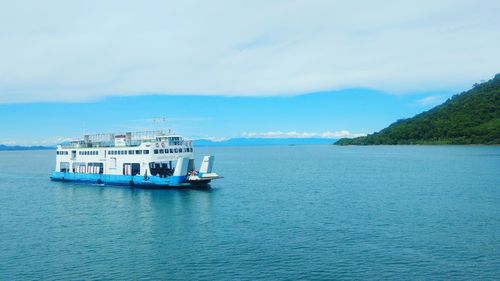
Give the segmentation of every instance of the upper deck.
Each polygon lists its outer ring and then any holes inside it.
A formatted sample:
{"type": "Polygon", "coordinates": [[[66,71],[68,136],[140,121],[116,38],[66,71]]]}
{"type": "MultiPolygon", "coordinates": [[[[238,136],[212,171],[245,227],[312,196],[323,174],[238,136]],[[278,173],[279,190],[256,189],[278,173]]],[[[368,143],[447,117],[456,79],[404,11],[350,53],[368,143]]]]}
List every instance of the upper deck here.
{"type": "Polygon", "coordinates": [[[144,131],[140,132],[110,133],[102,134],[84,135],[84,139],[70,141],[60,145],[60,149],[92,148],[137,147],[144,143],[160,143],[169,146],[176,146],[191,145],[191,142],[183,139],[182,136],[174,134],[170,130],[166,133],[161,130],[157,131],[144,131]]]}

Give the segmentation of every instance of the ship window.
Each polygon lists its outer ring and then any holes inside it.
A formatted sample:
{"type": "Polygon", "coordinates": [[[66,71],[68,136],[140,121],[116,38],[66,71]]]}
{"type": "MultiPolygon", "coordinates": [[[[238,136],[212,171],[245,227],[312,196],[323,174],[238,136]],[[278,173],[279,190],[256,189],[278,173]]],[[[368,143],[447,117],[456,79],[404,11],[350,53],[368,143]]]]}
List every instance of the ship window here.
{"type": "Polygon", "coordinates": [[[138,163],[124,163],[123,166],[123,174],[125,175],[129,175],[134,176],[140,174],[140,164],[138,163]]]}
{"type": "Polygon", "coordinates": [[[136,149],[135,154],[142,154],[142,150],[137,150],[136,149]]]}
{"type": "Polygon", "coordinates": [[[165,149],[165,153],[169,153],[169,149],[165,149]]]}
{"type": "Polygon", "coordinates": [[[160,149],[159,152],[161,154],[165,153],[164,152],[164,149],[160,149]]]}
{"type": "Polygon", "coordinates": [[[178,153],[178,149],[176,147],[174,150],[175,153],[178,153]]]}
{"type": "Polygon", "coordinates": [[[69,162],[60,162],[60,172],[69,172],[70,168],[69,162]]]}
{"type": "Polygon", "coordinates": [[[158,149],[154,149],[154,154],[158,154],[158,149]]]}
{"type": "Polygon", "coordinates": [[[73,173],[86,173],[86,163],[80,162],[74,162],[73,165],[73,173]]]}
{"type": "Polygon", "coordinates": [[[133,150],[129,150],[128,153],[130,155],[134,154],[134,151],[133,150]]]}
{"type": "Polygon", "coordinates": [[[103,172],[103,163],[88,163],[87,173],[100,174],[104,173],[103,172]]]}
{"type": "Polygon", "coordinates": [[[143,150],[143,154],[149,154],[149,150],[143,150]]]}
{"type": "Polygon", "coordinates": [[[173,149],[170,149],[170,153],[173,153],[174,152],[173,149]]]}
{"type": "Polygon", "coordinates": [[[163,177],[172,176],[174,171],[171,162],[167,163],[150,162],[149,165],[150,172],[152,176],[156,176],[163,177]]]}

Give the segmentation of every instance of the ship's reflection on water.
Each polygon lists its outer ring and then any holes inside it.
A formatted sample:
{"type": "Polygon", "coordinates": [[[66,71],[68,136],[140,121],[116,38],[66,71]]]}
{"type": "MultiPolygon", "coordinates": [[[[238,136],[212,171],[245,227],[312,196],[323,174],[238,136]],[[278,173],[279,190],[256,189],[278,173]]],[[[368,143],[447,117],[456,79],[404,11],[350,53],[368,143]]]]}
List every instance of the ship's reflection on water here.
{"type": "Polygon", "coordinates": [[[218,190],[213,188],[189,189],[145,189],[100,185],[92,185],[65,183],[53,183],[57,188],[55,202],[59,218],[66,218],[69,223],[83,213],[93,220],[85,223],[100,225],[104,228],[110,228],[114,229],[111,234],[121,236],[127,233],[131,235],[138,235],[143,239],[154,239],[161,235],[166,235],[176,233],[176,235],[185,235],[184,231],[189,232],[193,232],[192,226],[205,224],[210,221],[212,214],[212,206],[218,190]],[[116,231],[116,229],[122,229],[123,233],[116,231]],[[178,228],[185,228],[184,230],[178,228]]]}

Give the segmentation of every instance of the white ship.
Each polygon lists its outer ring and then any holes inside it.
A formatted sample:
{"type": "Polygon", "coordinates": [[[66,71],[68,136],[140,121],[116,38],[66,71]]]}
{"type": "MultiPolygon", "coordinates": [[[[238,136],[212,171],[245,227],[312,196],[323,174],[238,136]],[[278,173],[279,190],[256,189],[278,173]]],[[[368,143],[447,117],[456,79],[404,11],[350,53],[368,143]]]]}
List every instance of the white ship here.
{"type": "Polygon", "coordinates": [[[56,167],[51,176],[51,180],[85,182],[99,184],[122,185],[155,188],[164,188],[198,186],[207,186],[214,179],[221,177],[212,171],[214,163],[214,156],[204,156],[199,171],[195,167],[195,161],[193,157],[193,145],[191,141],[182,139],[183,137],[170,132],[166,133],[162,131],[147,131],[143,132],[129,132],[121,134],[107,134],[85,135],[83,139],[65,143],[57,146],[56,157],[56,167]]]}

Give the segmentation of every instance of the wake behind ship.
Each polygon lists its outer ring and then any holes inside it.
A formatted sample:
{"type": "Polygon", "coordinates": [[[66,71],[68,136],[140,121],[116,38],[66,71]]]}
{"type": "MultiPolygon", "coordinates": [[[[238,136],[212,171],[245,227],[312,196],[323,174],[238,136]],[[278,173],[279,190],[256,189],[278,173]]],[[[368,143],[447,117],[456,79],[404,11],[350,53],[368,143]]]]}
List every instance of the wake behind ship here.
{"type": "Polygon", "coordinates": [[[56,157],[56,167],[51,176],[51,180],[84,182],[100,184],[119,185],[125,185],[141,187],[158,188],[201,186],[206,186],[214,179],[221,178],[212,169],[214,162],[214,156],[204,156],[199,171],[195,167],[195,161],[193,155],[193,145],[191,141],[184,140],[182,136],[161,131],[146,131],[144,132],[129,132],[122,134],[107,134],[85,135],[83,139],[69,142],[57,146],[56,157]]]}

